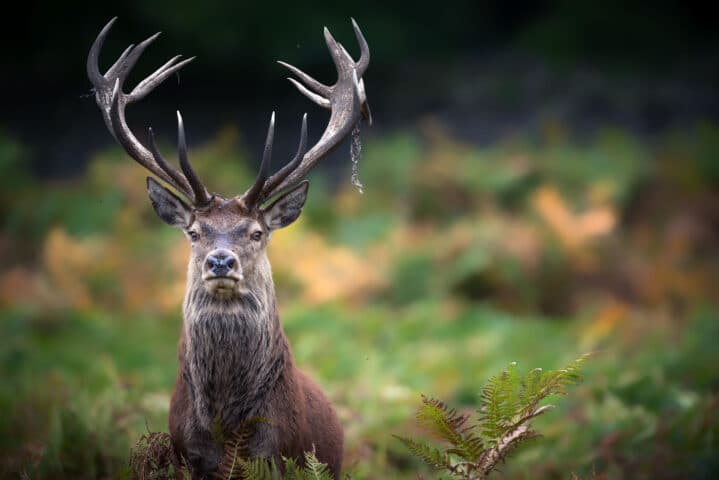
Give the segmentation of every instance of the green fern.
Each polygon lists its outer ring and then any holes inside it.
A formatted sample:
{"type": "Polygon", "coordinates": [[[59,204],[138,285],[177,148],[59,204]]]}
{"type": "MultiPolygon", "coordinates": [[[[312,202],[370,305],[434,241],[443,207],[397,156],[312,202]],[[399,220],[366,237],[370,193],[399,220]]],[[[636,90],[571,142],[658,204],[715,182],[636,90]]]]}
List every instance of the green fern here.
{"type": "MultiPolygon", "coordinates": [[[[305,476],[297,478],[297,480],[334,480],[326,464],[320,462],[316,457],[314,451],[310,452],[305,452],[305,465],[304,472],[305,476]]],[[[291,478],[286,480],[292,480],[291,478]]]]}
{"type": "Polygon", "coordinates": [[[268,459],[260,457],[247,459],[239,458],[238,461],[241,473],[241,478],[244,480],[283,480],[283,477],[276,464],[273,459],[268,459]]]}
{"type": "Polygon", "coordinates": [[[472,432],[472,427],[467,425],[470,416],[457,413],[455,409],[450,409],[444,402],[422,396],[422,405],[417,414],[418,422],[441,440],[448,442],[454,446],[447,452],[462,457],[473,457],[479,454],[483,449],[483,441],[472,432]]]}
{"type": "Polygon", "coordinates": [[[313,452],[306,452],[304,458],[304,467],[299,465],[294,459],[288,458],[282,458],[283,465],[281,469],[275,460],[260,457],[256,457],[247,459],[243,458],[236,458],[235,461],[237,467],[235,475],[227,478],[235,478],[245,480],[335,480],[326,464],[322,463],[318,460],[313,452]]]}
{"type": "Polygon", "coordinates": [[[257,425],[265,423],[272,423],[269,419],[254,417],[244,422],[230,437],[223,446],[223,454],[218,471],[214,476],[219,479],[226,480],[240,479],[245,480],[335,480],[326,464],[319,461],[313,451],[304,453],[304,466],[300,466],[295,459],[282,457],[281,468],[274,458],[252,457],[248,447],[248,443],[256,431],[257,425]]]}
{"type": "Polygon", "coordinates": [[[516,363],[510,364],[506,370],[490,378],[481,390],[477,422],[473,425],[468,425],[469,416],[459,413],[439,400],[423,397],[417,416],[418,423],[445,444],[446,448],[440,449],[410,438],[395,436],[416,456],[432,468],[446,471],[454,477],[472,480],[485,479],[516,447],[537,435],[531,428],[531,420],[551,409],[551,405],[540,406],[541,401],[550,396],[567,394],[567,387],[579,383],[582,379],[580,369],[590,355],[584,355],[562,369],[554,371],[532,370],[523,377],[518,371],[516,363]]]}
{"type": "Polygon", "coordinates": [[[215,429],[221,433],[222,443],[222,455],[218,469],[214,476],[215,478],[223,480],[230,480],[247,477],[244,473],[246,469],[253,466],[244,463],[240,460],[252,458],[248,446],[249,442],[256,432],[259,425],[272,423],[270,419],[255,416],[244,420],[236,430],[227,436],[221,428],[215,429]]]}
{"type": "Polygon", "coordinates": [[[303,468],[297,463],[295,459],[291,458],[282,457],[285,469],[285,479],[290,480],[300,480],[304,478],[303,476],[305,473],[303,468]]]}
{"type": "Polygon", "coordinates": [[[443,452],[436,448],[421,442],[409,438],[396,435],[392,435],[404,444],[413,454],[421,459],[426,464],[433,468],[440,469],[446,469],[451,467],[451,464],[448,452],[443,452]]]}

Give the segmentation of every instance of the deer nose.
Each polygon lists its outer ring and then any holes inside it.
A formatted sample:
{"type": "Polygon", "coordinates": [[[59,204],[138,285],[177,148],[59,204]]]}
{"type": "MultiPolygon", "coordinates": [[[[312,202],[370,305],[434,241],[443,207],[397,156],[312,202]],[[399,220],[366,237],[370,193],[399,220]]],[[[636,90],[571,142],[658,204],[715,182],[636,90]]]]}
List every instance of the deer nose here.
{"type": "Polygon", "coordinates": [[[231,271],[235,270],[237,265],[237,260],[235,255],[231,251],[222,249],[211,251],[206,258],[205,265],[206,269],[215,276],[226,276],[231,271]]]}

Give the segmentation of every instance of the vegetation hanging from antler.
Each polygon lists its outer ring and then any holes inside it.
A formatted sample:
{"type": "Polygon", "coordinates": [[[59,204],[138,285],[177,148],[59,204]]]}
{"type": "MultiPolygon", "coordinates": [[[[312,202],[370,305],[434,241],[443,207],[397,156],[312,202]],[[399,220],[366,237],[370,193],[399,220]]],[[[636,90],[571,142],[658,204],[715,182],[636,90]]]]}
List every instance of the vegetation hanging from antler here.
{"type": "Polygon", "coordinates": [[[551,409],[551,405],[540,406],[540,402],[551,395],[564,395],[568,386],[577,384],[583,379],[579,371],[589,355],[585,354],[561,370],[544,371],[538,368],[522,376],[517,372],[517,366],[515,361],[504,371],[488,380],[481,392],[477,423],[470,423],[471,417],[447,406],[443,401],[422,396],[422,404],[416,415],[418,423],[435,437],[449,445],[446,449],[441,449],[407,437],[395,436],[415,455],[432,468],[443,470],[455,477],[470,480],[486,479],[489,475],[518,445],[538,435],[531,427],[531,420],[551,409]]]}

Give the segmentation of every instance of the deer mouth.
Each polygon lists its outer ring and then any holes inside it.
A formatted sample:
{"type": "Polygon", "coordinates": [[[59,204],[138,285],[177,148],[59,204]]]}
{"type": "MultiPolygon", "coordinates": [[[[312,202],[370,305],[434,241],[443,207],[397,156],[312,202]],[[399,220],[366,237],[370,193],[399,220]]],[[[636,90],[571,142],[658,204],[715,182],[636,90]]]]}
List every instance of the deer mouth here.
{"type": "Polygon", "coordinates": [[[203,279],[208,290],[218,293],[228,293],[237,291],[241,280],[240,276],[211,276],[207,275],[203,279]]]}

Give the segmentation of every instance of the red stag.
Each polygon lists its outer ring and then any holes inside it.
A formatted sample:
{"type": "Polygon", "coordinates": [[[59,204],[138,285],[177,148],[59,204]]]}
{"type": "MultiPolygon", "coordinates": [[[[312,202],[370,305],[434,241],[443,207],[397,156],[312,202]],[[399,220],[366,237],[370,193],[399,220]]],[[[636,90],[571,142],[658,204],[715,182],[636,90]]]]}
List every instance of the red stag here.
{"type": "Polygon", "coordinates": [[[157,214],[165,223],[181,229],[191,244],[186,291],[183,306],[183,326],[178,348],[179,370],[170,408],[169,427],[175,449],[188,460],[194,478],[204,478],[217,470],[222,450],[213,433],[218,423],[223,432],[232,432],[249,419],[261,417],[271,420],[259,423],[247,446],[253,456],[302,458],[303,452],[314,449],[319,460],[327,464],[337,478],[340,473],[344,437],[334,409],[319,387],[295,366],[288,341],[280,324],[270,265],[265,251],[273,231],[293,223],[300,215],[308,190],[308,182],[301,179],[345,138],[363,117],[370,120],[362,77],[370,61],[368,45],[354,20],[354,31],[362,53],[356,62],[325,28],[324,36],[339,77],[333,86],[325,85],[293,66],[280,62],[300,80],[290,79],[299,91],[330,112],[329,122],[319,141],[307,150],[306,114],[302,121],[299,148],[294,158],[271,176],[270,163],[274,131],[274,112],[271,118],[259,173],[253,185],[241,196],[227,197],[208,191],[188,162],[182,117],[177,112],[178,128],[179,172],[162,157],[149,130],[149,148],[141,143],[126,124],[125,107],[145,97],[158,85],[194,59],[176,56],[139,83],[130,93],[124,93],[123,84],[146,47],[160,34],[153,35],[138,45],[128,47],[104,75],[100,72],[97,58],[115,18],[102,29],[89,52],[87,71],[106,125],[112,135],[132,158],[187,199],[181,199],[154,179],[147,177],[148,195],[157,214]]]}

